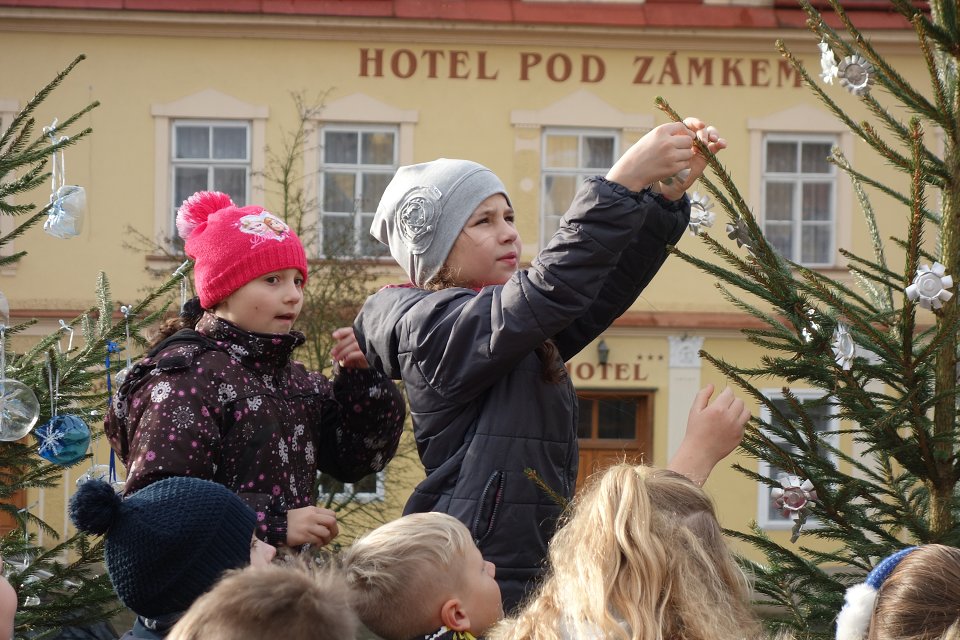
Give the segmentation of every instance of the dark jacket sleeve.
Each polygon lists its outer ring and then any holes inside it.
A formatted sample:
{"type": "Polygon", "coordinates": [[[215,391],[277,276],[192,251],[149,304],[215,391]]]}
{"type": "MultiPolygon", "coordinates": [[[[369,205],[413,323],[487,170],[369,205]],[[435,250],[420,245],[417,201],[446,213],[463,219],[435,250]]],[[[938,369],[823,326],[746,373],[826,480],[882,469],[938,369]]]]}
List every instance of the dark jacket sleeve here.
{"type": "Polygon", "coordinates": [[[636,237],[622,254],[619,262],[607,277],[597,298],[587,311],[553,338],[564,361],[569,360],[597,337],[619,317],[629,309],[659,270],[669,255],[668,246],[674,245],[681,237],[689,221],[690,211],[689,199],[685,196],[678,201],[671,201],[656,194],[655,199],[661,211],[651,211],[636,237]]]}
{"type": "Polygon", "coordinates": [[[396,453],[405,417],[405,403],[397,385],[375,369],[337,368],[331,383],[328,387],[331,391],[322,404],[320,422],[314,433],[318,460],[318,468],[343,482],[354,482],[372,473],[381,471],[396,453]]]}
{"type": "Polygon", "coordinates": [[[383,290],[367,301],[355,325],[360,342],[370,360],[393,377],[398,377],[403,366],[415,366],[434,393],[452,403],[467,402],[482,393],[545,340],[559,333],[592,307],[607,278],[650,215],[660,215],[662,207],[650,192],[635,193],[601,178],[587,179],[562,221],[560,229],[527,269],[517,272],[505,285],[484,287],[479,292],[454,288],[432,293],[395,289],[383,290]]]}

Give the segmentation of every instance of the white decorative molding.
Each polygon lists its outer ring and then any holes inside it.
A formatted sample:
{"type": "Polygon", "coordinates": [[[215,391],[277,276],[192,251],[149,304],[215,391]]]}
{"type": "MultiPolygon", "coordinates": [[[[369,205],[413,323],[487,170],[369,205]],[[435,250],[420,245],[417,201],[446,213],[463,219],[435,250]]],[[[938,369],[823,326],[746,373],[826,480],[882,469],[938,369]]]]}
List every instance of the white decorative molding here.
{"type": "Polygon", "coordinates": [[[699,353],[705,339],[700,336],[668,336],[670,348],[670,368],[686,368],[701,369],[701,360],[699,353]]]}
{"type": "Polygon", "coordinates": [[[559,127],[621,129],[645,131],[653,127],[654,119],[652,115],[644,113],[633,113],[623,112],[587,90],[579,90],[540,110],[512,110],[510,116],[510,123],[516,127],[544,127],[555,126],[559,127]]]}

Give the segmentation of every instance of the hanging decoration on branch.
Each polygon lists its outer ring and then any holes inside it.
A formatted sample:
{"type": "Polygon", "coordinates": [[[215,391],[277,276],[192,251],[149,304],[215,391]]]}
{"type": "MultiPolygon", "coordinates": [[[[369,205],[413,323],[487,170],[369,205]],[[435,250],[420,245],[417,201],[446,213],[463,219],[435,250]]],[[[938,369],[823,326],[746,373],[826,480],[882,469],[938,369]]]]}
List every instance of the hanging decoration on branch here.
{"type": "Polygon", "coordinates": [[[737,247],[744,247],[751,252],[751,243],[749,229],[745,220],[742,217],[737,219],[735,224],[728,223],[726,226],[726,232],[729,239],[737,241],[737,247]]]}
{"type": "Polygon", "coordinates": [[[5,336],[7,316],[0,319],[0,441],[15,441],[27,435],[34,428],[39,416],[40,406],[37,397],[29,387],[17,380],[6,378],[5,336]]]}
{"type": "Polygon", "coordinates": [[[834,80],[838,77],[838,62],[829,44],[824,40],[819,43],[818,46],[821,52],[821,78],[827,84],[832,85],[834,80]]]}
{"type": "Polygon", "coordinates": [[[775,505],[781,512],[783,516],[793,519],[794,523],[790,542],[796,542],[804,525],[818,498],[811,481],[802,479],[795,475],[783,475],[778,478],[782,487],[772,488],[771,493],[775,505]]]}
{"type": "Polygon", "coordinates": [[[906,287],[905,292],[909,300],[916,302],[924,309],[941,309],[942,303],[952,299],[953,294],[946,290],[953,286],[953,278],[945,274],[945,266],[936,261],[931,268],[928,264],[923,264],[919,267],[911,285],[906,287]]]}
{"type": "Polygon", "coordinates": [[[78,462],[85,456],[90,444],[90,429],[80,417],[73,415],[57,415],[57,401],[59,386],[59,371],[55,372],[49,356],[46,363],[51,401],[51,419],[33,431],[39,445],[38,454],[51,463],[63,466],[69,466],[78,462]]]}
{"type": "Polygon", "coordinates": [[[835,359],[837,365],[846,371],[851,369],[853,360],[856,354],[856,346],[847,326],[839,321],[834,331],[832,349],[835,359]]]}
{"type": "MultiPolygon", "coordinates": [[[[53,152],[52,171],[52,193],[50,198],[51,206],[43,228],[45,232],[54,237],[65,239],[76,237],[82,230],[86,205],[84,188],[76,185],[66,185],[65,180],[65,165],[64,152],[62,148],[53,152]]],[[[57,127],[57,118],[53,123],[43,129],[44,134],[48,136],[54,145],[68,141],[69,136],[56,137],[57,127]]]]}
{"type": "Polygon", "coordinates": [[[688,225],[689,233],[694,236],[698,235],[703,228],[713,227],[717,215],[711,211],[713,204],[707,195],[695,191],[690,199],[691,212],[688,225]]]}
{"type": "Polygon", "coordinates": [[[808,325],[801,330],[801,335],[805,343],[810,343],[821,328],[819,324],[814,320],[815,314],[814,309],[809,309],[806,311],[807,321],[808,325]]]}
{"type": "Polygon", "coordinates": [[[873,81],[873,75],[875,72],[873,65],[860,56],[855,54],[845,57],[840,63],[838,67],[838,73],[840,84],[851,93],[858,96],[867,94],[873,81]]]}

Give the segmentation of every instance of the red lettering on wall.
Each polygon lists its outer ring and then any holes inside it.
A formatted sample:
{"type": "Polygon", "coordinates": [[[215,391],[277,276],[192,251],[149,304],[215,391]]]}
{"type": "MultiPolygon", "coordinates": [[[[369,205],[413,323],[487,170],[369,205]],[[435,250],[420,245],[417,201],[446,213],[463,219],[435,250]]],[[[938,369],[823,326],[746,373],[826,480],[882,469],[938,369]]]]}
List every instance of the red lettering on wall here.
{"type": "Polygon", "coordinates": [[[591,379],[594,375],[595,371],[593,365],[589,363],[579,363],[576,368],[576,376],[581,379],[591,379]]]}
{"type": "Polygon", "coordinates": [[[739,66],[743,59],[738,58],[736,59],[724,58],[722,59],[723,67],[722,86],[729,86],[733,84],[736,86],[743,86],[744,82],[739,66]]]}
{"type": "Polygon", "coordinates": [[[653,56],[636,56],[633,63],[639,67],[633,81],[633,84],[652,84],[653,79],[648,74],[651,65],[653,60],[653,56]]]}
{"type": "Polygon", "coordinates": [[[383,62],[383,49],[377,49],[371,50],[363,48],[360,51],[360,77],[383,77],[383,71],[382,64],[383,62]],[[369,66],[372,63],[374,67],[372,74],[370,71],[369,66]]]}
{"type": "Polygon", "coordinates": [[[521,53],[521,69],[520,80],[529,80],[529,73],[532,68],[540,64],[542,57],[539,53],[521,53]]]}
{"type": "Polygon", "coordinates": [[[420,57],[426,58],[428,66],[428,78],[438,78],[437,74],[438,58],[444,57],[444,52],[440,50],[424,50],[420,57]]]}
{"type": "Polygon", "coordinates": [[[703,76],[702,84],[710,87],[713,83],[712,71],[713,73],[713,58],[707,58],[701,59],[699,58],[690,58],[688,62],[688,76],[687,85],[695,84],[696,80],[703,76]]]}
{"type": "Polygon", "coordinates": [[[592,54],[587,54],[583,56],[583,64],[581,74],[581,82],[586,83],[597,83],[604,79],[605,75],[605,64],[602,58],[592,54]]]}
{"type": "Polygon", "coordinates": [[[792,76],[793,86],[796,87],[800,87],[802,79],[800,75],[793,67],[788,60],[779,60],[778,70],[777,87],[783,87],[785,79],[788,83],[792,76]]]}
{"type": "Polygon", "coordinates": [[[569,79],[572,71],[572,63],[569,57],[561,53],[550,55],[547,61],[547,75],[549,79],[555,82],[563,82],[569,79]],[[560,70],[558,74],[558,65],[560,70]]]}
{"type": "Polygon", "coordinates": [[[770,82],[768,77],[769,61],[764,59],[751,59],[751,86],[757,87],[760,86],[769,86],[770,82]]]}
{"type": "Polygon", "coordinates": [[[468,52],[460,50],[452,50],[450,53],[450,79],[467,79],[469,76],[469,69],[462,71],[462,68],[467,64],[468,52]]]}
{"type": "Polygon", "coordinates": [[[499,71],[494,72],[493,75],[488,75],[486,68],[486,51],[482,51],[478,53],[478,79],[483,80],[494,80],[498,77],[499,71]]]}
{"type": "Polygon", "coordinates": [[[413,52],[406,49],[398,49],[391,57],[391,71],[393,75],[399,78],[409,78],[417,71],[417,61],[413,52]]]}
{"type": "Polygon", "coordinates": [[[676,62],[676,52],[671,52],[665,59],[658,82],[661,85],[665,84],[664,80],[669,77],[671,84],[676,85],[681,84],[676,62]]]}
{"type": "Polygon", "coordinates": [[[628,380],[629,378],[629,365],[625,363],[617,363],[615,366],[615,379],[619,381],[628,380]]]}

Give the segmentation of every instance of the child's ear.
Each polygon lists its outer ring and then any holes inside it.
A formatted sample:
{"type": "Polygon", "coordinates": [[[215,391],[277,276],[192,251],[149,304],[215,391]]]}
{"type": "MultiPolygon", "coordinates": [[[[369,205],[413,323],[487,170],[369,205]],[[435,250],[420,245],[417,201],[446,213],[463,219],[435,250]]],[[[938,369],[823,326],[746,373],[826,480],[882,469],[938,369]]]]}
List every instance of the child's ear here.
{"type": "Polygon", "coordinates": [[[463,607],[463,603],[458,599],[452,598],[443,603],[440,614],[442,624],[452,631],[470,631],[470,623],[468,615],[466,611],[463,607]]]}

